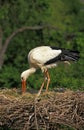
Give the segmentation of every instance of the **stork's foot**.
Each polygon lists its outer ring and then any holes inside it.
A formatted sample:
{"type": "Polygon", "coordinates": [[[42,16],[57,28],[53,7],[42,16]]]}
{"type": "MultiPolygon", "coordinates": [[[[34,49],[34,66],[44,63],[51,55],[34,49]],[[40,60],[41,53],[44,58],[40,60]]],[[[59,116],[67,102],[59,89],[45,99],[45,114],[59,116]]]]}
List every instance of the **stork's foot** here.
{"type": "Polygon", "coordinates": [[[48,88],[47,86],[45,92],[47,93],[48,92],[48,88]]]}
{"type": "Polygon", "coordinates": [[[38,93],[36,95],[35,100],[36,102],[40,100],[41,90],[41,88],[38,93]]]}
{"type": "Polygon", "coordinates": [[[41,100],[40,96],[41,92],[39,91],[36,95],[35,99],[35,103],[39,102],[41,100]]]}
{"type": "Polygon", "coordinates": [[[50,94],[50,92],[48,91],[46,91],[42,94],[45,96],[50,94]]]}
{"type": "Polygon", "coordinates": [[[46,91],[48,92],[44,92],[49,95],[51,94],[54,94],[54,91],[50,90],[46,91]]]}
{"type": "Polygon", "coordinates": [[[39,91],[36,96],[37,97],[39,97],[41,93],[41,91],[39,91]]]}

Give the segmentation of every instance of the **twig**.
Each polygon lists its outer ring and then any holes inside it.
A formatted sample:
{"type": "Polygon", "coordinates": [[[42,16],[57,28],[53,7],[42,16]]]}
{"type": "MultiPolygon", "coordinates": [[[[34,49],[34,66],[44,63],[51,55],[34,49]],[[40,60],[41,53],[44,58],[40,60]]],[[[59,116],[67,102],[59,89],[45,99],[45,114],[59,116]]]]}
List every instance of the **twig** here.
{"type": "Polygon", "coordinates": [[[36,102],[37,104],[36,98],[34,103],[35,109],[34,108],[35,115],[35,119],[36,129],[39,130],[38,127],[37,115],[36,110],[36,102]]]}

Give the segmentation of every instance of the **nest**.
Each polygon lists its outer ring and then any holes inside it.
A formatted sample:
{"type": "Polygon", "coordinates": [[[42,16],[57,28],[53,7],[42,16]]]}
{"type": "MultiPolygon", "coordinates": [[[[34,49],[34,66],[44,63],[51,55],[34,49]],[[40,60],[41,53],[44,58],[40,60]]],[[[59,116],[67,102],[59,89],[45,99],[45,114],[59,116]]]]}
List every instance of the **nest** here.
{"type": "Polygon", "coordinates": [[[84,130],[84,92],[76,92],[70,91],[60,92],[50,92],[46,94],[44,92],[36,101],[35,99],[36,95],[34,94],[27,93],[23,95],[18,94],[17,91],[13,90],[2,90],[4,91],[0,91],[0,128],[3,128],[7,130],[7,128],[10,128],[14,130],[63,130],[63,128],[67,127],[79,130],[84,130]]]}

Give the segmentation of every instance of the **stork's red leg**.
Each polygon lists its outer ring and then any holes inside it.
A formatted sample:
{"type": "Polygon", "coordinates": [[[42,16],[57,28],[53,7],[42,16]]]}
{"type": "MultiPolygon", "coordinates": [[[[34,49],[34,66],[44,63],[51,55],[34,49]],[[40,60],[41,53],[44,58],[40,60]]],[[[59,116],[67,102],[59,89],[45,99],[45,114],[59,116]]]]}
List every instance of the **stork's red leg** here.
{"type": "Polygon", "coordinates": [[[47,93],[48,89],[50,82],[50,76],[48,70],[46,72],[47,81],[46,90],[47,93]]]}
{"type": "Polygon", "coordinates": [[[45,83],[45,79],[43,82],[37,95],[38,97],[40,95],[45,83]]]}
{"type": "Polygon", "coordinates": [[[45,84],[46,80],[46,71],[44,71],[44,81],[43,82],[37,95],[38,97],[40,95],[43,88],[45,84]]]}

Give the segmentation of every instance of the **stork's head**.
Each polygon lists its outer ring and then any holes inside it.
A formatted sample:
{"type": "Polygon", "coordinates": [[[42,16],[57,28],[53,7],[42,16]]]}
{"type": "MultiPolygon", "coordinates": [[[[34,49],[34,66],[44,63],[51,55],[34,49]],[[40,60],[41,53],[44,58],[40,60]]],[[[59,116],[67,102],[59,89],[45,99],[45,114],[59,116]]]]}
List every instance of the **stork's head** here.
{"type": "Polygon", "coordinates": [[[29,75],[27,71],[25,71],[21,73],[21,80],[25,80],[26,81],[29,75]]]}
{"type": "Polygon", "coordinates": [[[21,77],[22,85],[22,93],[25,93],[26,91],[26,81],[29,76],[33,73],[35,73],[36,69],[37,68],[31,68],[21,73],[21,77]]]}

